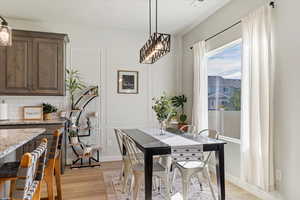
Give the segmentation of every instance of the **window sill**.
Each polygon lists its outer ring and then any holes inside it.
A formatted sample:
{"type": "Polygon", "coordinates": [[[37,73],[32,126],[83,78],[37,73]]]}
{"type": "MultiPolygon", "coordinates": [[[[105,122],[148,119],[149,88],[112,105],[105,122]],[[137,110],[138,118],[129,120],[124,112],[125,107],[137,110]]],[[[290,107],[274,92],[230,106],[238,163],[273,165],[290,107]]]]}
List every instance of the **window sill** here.
{"type": "Polygon", "coordinates": [[[241,144],[241,140],[239,139],[228,137],[220,135],[219,139],[229,142],[237,144],[241,144]]]}

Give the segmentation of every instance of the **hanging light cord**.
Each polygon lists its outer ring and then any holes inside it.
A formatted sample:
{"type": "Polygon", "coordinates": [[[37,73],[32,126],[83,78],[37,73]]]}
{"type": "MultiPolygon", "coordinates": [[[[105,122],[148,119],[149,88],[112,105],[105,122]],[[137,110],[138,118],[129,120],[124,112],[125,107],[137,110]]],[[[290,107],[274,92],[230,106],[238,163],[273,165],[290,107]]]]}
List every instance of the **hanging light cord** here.
{"type": "Polygon", "coordinates": [[[149,35],[151,38],[151,32],[152,34],[151,27],[152,29],[151,20],[151,11],[152,13],[151,8],[151,0],[149,0],[149,35]]]}
{"type": "Polygon", "coordinates": [[[2,19],[1,25],[7,26],[8,24],[6,20],[1,16],[0,17],[1,21],[2,19]]]}
{"type": "Polygon", "coordinates": [[[156,33],[158,33],[158,3],[157,5],[158,0],[156,0],[156,33]]]}

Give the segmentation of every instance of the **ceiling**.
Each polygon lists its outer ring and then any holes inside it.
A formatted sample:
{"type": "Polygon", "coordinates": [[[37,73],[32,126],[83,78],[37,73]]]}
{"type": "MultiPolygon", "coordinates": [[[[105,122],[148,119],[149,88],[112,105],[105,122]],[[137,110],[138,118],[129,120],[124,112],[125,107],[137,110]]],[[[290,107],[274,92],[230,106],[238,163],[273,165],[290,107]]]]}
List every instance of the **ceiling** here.
{"type": "MultiPolygon", "coordinates": [[[[16,19],[23,19],[33,21],[87,25],[96,27],[107,28],[115,28],[136,31],[141,31],[148,32],[148,0],[21,0],[1,0],[0,14],[6,17],[16,19]]],[[[159,32],[174,33],[180,33],[185,32],[200,22],[230,1],[231,0],[205,0],[201,2],[197,0],[158,0],[159,24],[159,32]]]]}

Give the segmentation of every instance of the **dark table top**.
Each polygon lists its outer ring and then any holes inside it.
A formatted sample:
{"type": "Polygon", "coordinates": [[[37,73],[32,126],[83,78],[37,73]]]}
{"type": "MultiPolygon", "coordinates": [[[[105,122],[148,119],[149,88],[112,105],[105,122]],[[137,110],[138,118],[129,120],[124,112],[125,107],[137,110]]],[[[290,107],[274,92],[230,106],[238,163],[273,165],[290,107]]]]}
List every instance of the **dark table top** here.
{"type": "MultiPolygon", "coordinates": [[[[171,149],[171,146],[156,138],[149,134],[144,132],[143,130],[137,129],[123,129],[122,131],[127,135],[133,139],[137,145],[142,151],[151,149],[152,150],[159,151],[167,153],[170,153],[171,149]]],[[[174,134],[174,135],[183,137],[199,143],[204,145],[203,146],[204,151],[215,150],[218,145],[226,144],[224,141],[220,140],[212,139],[205,137],[200,136],[196,137],[187,134],[183,134],[175,131],[169,130],[168,131],[168,132],[174,134]]]]}

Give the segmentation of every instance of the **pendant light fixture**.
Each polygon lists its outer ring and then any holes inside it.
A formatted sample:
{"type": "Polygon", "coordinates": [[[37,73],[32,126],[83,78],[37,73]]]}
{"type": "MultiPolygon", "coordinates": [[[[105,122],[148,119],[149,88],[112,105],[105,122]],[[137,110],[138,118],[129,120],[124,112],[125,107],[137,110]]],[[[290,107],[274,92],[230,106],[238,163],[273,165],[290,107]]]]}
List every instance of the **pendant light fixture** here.
{"type": "Polygon", "coordinates": [[[153,64],[163,56],[170,52],[171,36],[170,34],[158,33],[158,22],[157,24],[158,19],[158,15],[157,10],[158,12],[158,7],[157,0],[156,1],[156,29],[154,33],[152,34],[151,28],[152,24],[151,23],[152,19],[151,14],[151,0],[149,0],[149,38],[145,45],[140,49],[140,63],[145,64],[153,64]]]}
{"type": "Polygon", "coordinates": [[[0,46],[11,46],[12,44],[12,31],[10,27],[8,25],[7,21],[1,16],[0,15],[1,22],[2,20],[0,27],[0,46]]]}

